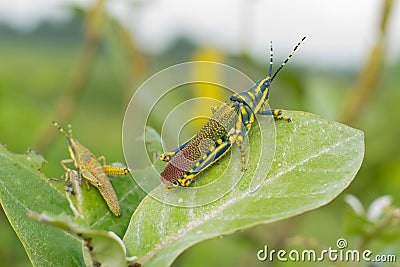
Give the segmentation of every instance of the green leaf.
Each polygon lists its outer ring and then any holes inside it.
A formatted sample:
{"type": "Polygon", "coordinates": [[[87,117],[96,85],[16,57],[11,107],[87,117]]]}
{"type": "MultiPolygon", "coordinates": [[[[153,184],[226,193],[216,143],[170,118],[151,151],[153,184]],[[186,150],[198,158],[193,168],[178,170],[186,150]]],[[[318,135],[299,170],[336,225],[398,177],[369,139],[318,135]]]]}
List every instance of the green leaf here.
{"type": "MultiPolygon", "coordinates": [[[[326,204],[332,200],[349,185],[360,167],[364,156],[364,141],[362,132],[344,125],[326,120],[312,114],[292,111],[287,114],[293,118],[292,124],[281,121],[276,122],[276,150],[271,170],[267,172],[256,172],[257,164],[263,165],[263,161],[259,163],[255,152],[261,151],[260,129],[256,127],[250,132],[249,145],[252,149],[248,161],[248,168],[236,187],[226,195],[216,201],[206,205],[194,207],[177,207],[164,204],[150,197],[144,199],[134,213],[124,239],[129,254],[137,255],[140,263],[146,266],[169,266],[179,254],[187,248],[201,241],[248,228],[258,224],[281,220],[314,209],[326,204]]],[[[220,160],[218,164],[205,171],[199,179],[207,180],[218,175],[229,164],[229,155],[220,160]]],[[[167,199],[170,193],[183,199],[192,197],[184,190],[165,192],[167,199]]],[[[236,145],[230,158],[234,163],[234,169],[241,164],[236,145]]],[[[164,190],[160,187],[154,190],[164,190]]]]}
{"type": "MultiPolygon", "coordinates": [[[[0,145],[0,202],[11,224],[21,241],[31,261],[34,266],[85,266],[84,260],[82,256],[82,244],[80,239],[64,231],[35,221],[28,216],[28,212],[39,214],[45,212],[49,214],[62,214],[73,216],[64,191],[64,182],[51,181],[38,171],[45,160],[38,154],[33,151],[29,151],[25,154],[21,155],[11,153],[4,147],[0,145]]],[[[107,206],[97,189],[91,186],[91,190],[87,191],[86,187],[82,187],[83,203],[83,211],[85,218],[76,220],[76,223],[91,229],[99,229],[113,232],[122,237],[129,223],[131,215],[138,205],[144,194],[129,176],[121,176],[111,181],[118,196],[122,210],[122,217],[116,217],[109,211],[107,206]]]]}
{"type": "Polygon", "coordinates": [[[82,207],[84,217],[83,219],[77,218],[76,223],[86,226],[92,229],[100,229],[112,231],[122,238],[130,221],[130,217],[145,195],[143,191],[136,185],[131,176],[117,176],[111,179],[112,184],[117,194],[122,211],[121,217],[114,216],[109,210],[106,203],[98,190],[94,187],[90,185],[90,190],[87,190],[84,183],[81,190],[83,203],[82,207]]]}
{"type": "Polygon", "coordinates": [[[11,224],[25,248],[31,261],[34,266],[83,266],[83,259],[81,255],[81,243],[79,239],[61,230],[37,222],[28,217],[28,212],[39,213],[43,211],[53,212],[58,211],[63,211],[67,214],[71,214],[68,204],[62,192],[54,187],[38,171],[44,161],[43,157],[37,154],[33,151],[29,151],[24,155],[19,155],[11,153],[0,144],[0,198],[1,204],[11,224]]]}
{"type": "Polygon", "coordinates": [[[135,266],[136,257],[127,257],[125,247],[121,239],[114,233],[101,230],[94,230],[82,227],[73,223],[71,217],[65,216],[52,217],[44,214],[39,215],[37,214],[30,214],[30,216],[38,221],[57,227],[76,235],[84,240],[85,248],[85,253],[89,253],[92,262],[88,262],[87,265],[94,266],[92,265],[119,267],[135,266]]]}

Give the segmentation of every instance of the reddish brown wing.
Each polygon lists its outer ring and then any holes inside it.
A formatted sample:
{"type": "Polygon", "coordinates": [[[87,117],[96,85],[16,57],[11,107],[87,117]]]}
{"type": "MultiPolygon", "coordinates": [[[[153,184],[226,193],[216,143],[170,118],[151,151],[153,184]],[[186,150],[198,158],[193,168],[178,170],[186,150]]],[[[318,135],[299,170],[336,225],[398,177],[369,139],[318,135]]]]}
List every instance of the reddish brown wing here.
{"type": "Polygon", "coordinates": [[[215,145],[216,141],[227,134],[227,133],[234,125],[235,119],[237,116],[237,110],[227,105],[222,105],[217,111],[211,119],[202,127],[197,135],[181,150],[176,153],[171,159],[165,169],[161,172],[160,177],[161,181],[166,185],[176,182],[180,178],[188,171],[194,167],[195,163],[199,160],[202,155],[208,151],[211,145],[215,145]]]}
{"type": "Polygon", "coordinates": [[[171,159],[168,164],[161,173],[160,176],[161,181],[167,186],[172,183],[176,181],[181,177],[193,166],[193,162],[200,157],[198,146],[192,143],[197,143],[192,141],[184,149],[177,152],[171,159]]]}

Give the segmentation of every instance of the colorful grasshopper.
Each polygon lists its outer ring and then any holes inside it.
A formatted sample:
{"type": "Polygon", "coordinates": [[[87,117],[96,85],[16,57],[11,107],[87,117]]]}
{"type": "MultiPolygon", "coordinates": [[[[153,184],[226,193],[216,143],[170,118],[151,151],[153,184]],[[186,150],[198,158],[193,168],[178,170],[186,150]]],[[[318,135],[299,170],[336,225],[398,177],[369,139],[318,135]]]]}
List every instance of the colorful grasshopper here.
{"type": "Polygon", "coordinates": [[[256,82],[254,86],[244,92],[234,94],[222,105],[215,110],[213,115],[200,130],[197,134],[179,147],[172,151],[161,155],[161,160],[165,161],[169,163],[161,173],[161,180],[167,187],[167,191],[171,191],[179,186],[185,187],[190,185],[195,177],[214,163],[227,153],[235,142],[238,145],[241,153],[242,163],[242,170],[245,171],[245,157],[244,150],[241,144],[245,135],[249,132],[255,119],[255,114],[260,115],[271,115],[276,119],[281,120],[292,121],[288,116],[282,116],[282,110],[278,109],[266,109],[269,98],[270,85],[276,76],[289,60],[305,38],[304,36],[272,76],[273,58],[272,42],[270,50],[270,63],[268,75],[267,77],[256,82]]]}
{"type": "MultiPolygon", "coordinates": [[[[121,216],[121,209],[115,192],[106,174],[117,175],[125,175],[130,173],[129,169],[110,166],[105,165],[105,157],[103,156],[96,158],[87,148],[80,144],[77,140],[73,138],[72,133],[71,125],[68,125],[68,134],[58,123],[54,122],[53,123],[63,135],[67,138],[68,144],[68,148],[71,158],[60,161],[62,166],[67,173],[70,169],[64,164],[73,163],[77,169],[81,178],[85,179],[86,183],[90,183],[97,188],[103,197],[112,213],[116,216],[121,216]],[[101,165],[99,161],[103,161],[103,166],[101,165]]],[[[65,175],[66,179],[68,179],[69,175],[65,175]]]]}

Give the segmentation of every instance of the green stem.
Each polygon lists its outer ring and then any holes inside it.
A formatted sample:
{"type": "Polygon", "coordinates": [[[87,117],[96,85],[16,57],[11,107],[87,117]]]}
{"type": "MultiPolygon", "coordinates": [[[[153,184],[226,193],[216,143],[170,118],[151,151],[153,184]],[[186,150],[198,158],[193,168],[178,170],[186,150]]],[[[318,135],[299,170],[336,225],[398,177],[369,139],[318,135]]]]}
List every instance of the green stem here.
{"type": "Polygon", "coordinates": [[[359,74],[358,79],[353,89],[348,94],[340,119],[344,123],[352,125],[356,124],[364,110],[372,98],[373,94],[376,89],[381,76],[385,55],[385,46],[387,35],[387,28],[390,14],[393,4],[393,0],[385,0],[381,15],[380,26],[380,30],[374,46],[371,51],[367,62],[362,70],[359,74]]]}
{"type": "MultiPolygon", "coordinates": [[[[62,124],[67,123],[70,119],[75,111],[77,106],[79,97],[82,93],[88,81],[95,62],[96,57],[99,49],[101,38],[101,26],[103,18],[105,0],[98,0],[87,13],[84,28],[85,33],[82,48],[75,65],[73,68],[72,76],[57,103],[51,120],[55,119],[62,124]]],[[[38,150],[44,153],[52,142],[57,132],[49,121],[44,123],[42,128],[40,131],[34,147],[38,150]]]]}

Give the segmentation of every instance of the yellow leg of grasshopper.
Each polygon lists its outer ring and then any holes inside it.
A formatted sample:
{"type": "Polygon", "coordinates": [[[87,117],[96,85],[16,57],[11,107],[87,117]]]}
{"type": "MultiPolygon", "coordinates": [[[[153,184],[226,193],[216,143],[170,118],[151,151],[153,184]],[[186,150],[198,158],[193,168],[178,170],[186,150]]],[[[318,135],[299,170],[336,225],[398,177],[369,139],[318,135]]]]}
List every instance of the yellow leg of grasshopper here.
{"type": "Polygon", "coordinates": [[[104,165],[102,166],[104,170],[107,175],[126,175],[130,174],[130,172],[129,168],[116,167],[114,166],[104,165]]]}
{"type": "Polygon", "coordinates": [[[241,113],[238,117],[238,121],[236,123],[236,127],[235,132],[232,137],[232,140],[234,140],[239,148],[241,155],[242,171],[246,171],[246,164],[245,153],[244,149],[242,145],[243,141],[243,138],[251,127],[252,122],[251,121],[247,122],[247,126],[244,126],[243,117],[245,115],[249,112],[242,106],[241,109],[241,113]]]}
{"type": "Polygon", "coordinates": [[[69,163],[74,163],[74,160],[72,159],[63,159],[65,160],[61,160],[60,163],[64,170],[65,170],[67,173],[70,169],[65,165],[69,163]]]}
{"type": "Polygon", "coordinates": [[[103,166],[102,166],[104,170],[107,175],[126,175],[130,174],[130,172],[129,168],[118,167],[107,165],[106,164],[106,160],[104,156],[103,155],[99,157],[96,159],[100,162],[101,161],[103,166]]]}

